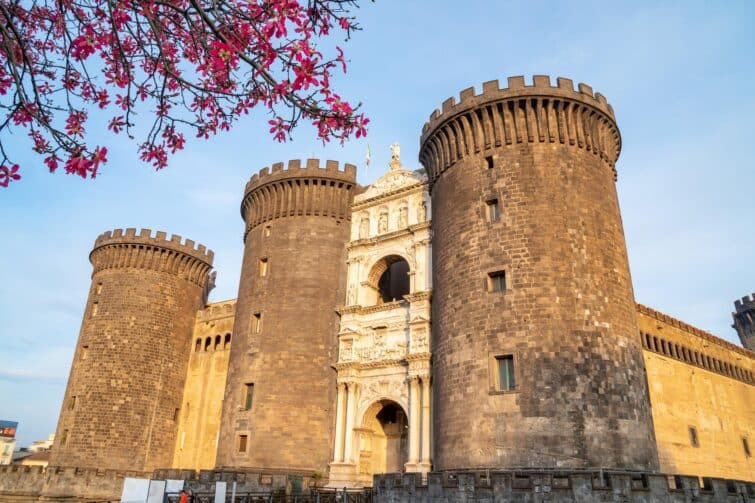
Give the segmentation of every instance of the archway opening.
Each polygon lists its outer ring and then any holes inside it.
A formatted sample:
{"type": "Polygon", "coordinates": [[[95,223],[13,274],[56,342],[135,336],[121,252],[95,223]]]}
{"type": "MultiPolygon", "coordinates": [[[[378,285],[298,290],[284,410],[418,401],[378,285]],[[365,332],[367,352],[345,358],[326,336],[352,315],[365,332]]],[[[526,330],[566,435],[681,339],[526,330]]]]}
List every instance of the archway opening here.
{"type": "Polygon", "coordinates": [[[379,303],[385,303],[400,300],[409,293],[410,289],[409,275],[408,274],[410,269],[407,261],[402,258],[393,256],[386,259],[394,259],[390,261],[380,277],[377,284],[379,299],[379,303]]]}
{"type": "Polygon", "coordinates": [[[384,473],[394,473],[403,471],[404,466],[408,459],[407,447],[408,429],[406,414],[399,404],[389,400],[384,400],[374,404],[366,413],[364,422],[365,430],[368,436],[363,443],[360,454],[361,459],[360,466],[363,471],[369,470],[370,477],[375,474],[384,473]]]}

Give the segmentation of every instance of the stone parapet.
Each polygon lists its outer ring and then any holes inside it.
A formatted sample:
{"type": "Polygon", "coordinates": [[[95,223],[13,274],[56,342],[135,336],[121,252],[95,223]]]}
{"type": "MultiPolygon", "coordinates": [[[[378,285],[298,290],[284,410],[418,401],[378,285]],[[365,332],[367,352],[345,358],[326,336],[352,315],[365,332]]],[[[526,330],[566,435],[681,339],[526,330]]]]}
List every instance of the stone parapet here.
{"type": "Polygon", "coordinates": [[[623,501],[641,503],[668,502],[755,502],[755,483],[723,479],[668,475],[652,473],[609,471],[511,471],[440,472],[428,473],[426,482],[417,474],[387,474],[374,476],[373,499],[376,503],[405,503],[476,501],[505,502],[571,502],[590,503],[623,501]]]}

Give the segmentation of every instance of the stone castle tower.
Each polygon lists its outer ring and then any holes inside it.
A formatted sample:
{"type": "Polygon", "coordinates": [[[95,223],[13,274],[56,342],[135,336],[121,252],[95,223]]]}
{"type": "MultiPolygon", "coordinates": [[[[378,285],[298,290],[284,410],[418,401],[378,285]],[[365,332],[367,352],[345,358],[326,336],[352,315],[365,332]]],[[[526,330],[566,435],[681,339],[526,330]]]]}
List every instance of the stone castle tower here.
{"type": "Polygon", "coordinates": [[[746,296],[739,300],[735,301],[735,310],[732,314],[734,322],[732,326],[737,332],[741,341],[743,346],[751,351],[755,351],[755,292],[751,296],[746,296]]]}
{"type": "Polygon", "coordinates": [[[331,459],[336,395],[335,372],[331,367],[336,359],[338,324],[337,308],[344,302],[346,278],[346,246],[350,231],[350,206],[356,187],[356,167],[346,164],[341,171],[337,162],[327,161],[322,168],[317,160],[309,159],[304,166],[298,161],[273,164],[272,170],[264,169],[247,184],[241,208],[245,224],[245,246],[222,416],[217,461],[218,466],[325,472],[331,459]]]}
{"type": "Polygon", "coordinates": [[[462,92],[458,103],[451,97],[430,118],[421,135],[420,158],[428,173],[433,209],[433,333],[435,469],[507,467],[595,467],[657,469],[657,458],[626,247],[615,185],[615,164],[622,144],[612,109],[604,97],[582,83],[576,92],[570,80],[559,78],[555,88],[546,76],[534,76],[534,85],[526,85],[523,77],[510,78],[505,89],[495,81],[485,83],[479,96],[472,87],[462,92]]]}
{"type": "Polygon", "coordinates": [[[190,340],[196,312],[205,304],[211,281],[210,272],[214,252],[174,235],[167,239],[165,232],[130,229],[107,232],[97,238],[90,257],[93,268],[91,287],[58,424],[51,461],[51,465],[148,472],[171,464],[177,423],[190,348],[190,340]]]}

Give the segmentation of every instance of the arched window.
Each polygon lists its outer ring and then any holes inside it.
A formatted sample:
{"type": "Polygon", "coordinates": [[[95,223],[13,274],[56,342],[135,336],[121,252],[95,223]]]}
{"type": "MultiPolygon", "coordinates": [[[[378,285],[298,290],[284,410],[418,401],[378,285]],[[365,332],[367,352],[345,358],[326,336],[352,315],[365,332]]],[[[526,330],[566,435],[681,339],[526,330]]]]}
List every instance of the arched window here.
{"type": "Polygon", "coordinates": [[[231,335],[232,334],[228,333],[226,335],[225,333],[224,345],[224,349],[226,350],[230,348],[231,339],[231,335]]]}
{"type": "Polygon", "coordinates": [[[197,338],[195,344],[195,352],[199,352],[201,349],[201,345],[202,343],[201,338],[197,338]]]}
{"type": "Polygon", "coordinates": [[[221,346],[221,336],[219,335],[218,334],[215,338],[215,343],[214,350],[219,350],[221,346]]]}
{"type": "Polygon", "coordinates": [[[205,341],[204,351],[209,351],[211,347],[212,341],[212,337],[207,337],[205,341]]]}
{"type": "Polygon", "coordinates": [[[391,302],[397,300],[402,300],[404,295],[409,294],[409,264],[403,259],[399,259],[387,265],[388,266],[382,274],[378,282],[378,289],[380,298],[379,303],[391,302]]]}

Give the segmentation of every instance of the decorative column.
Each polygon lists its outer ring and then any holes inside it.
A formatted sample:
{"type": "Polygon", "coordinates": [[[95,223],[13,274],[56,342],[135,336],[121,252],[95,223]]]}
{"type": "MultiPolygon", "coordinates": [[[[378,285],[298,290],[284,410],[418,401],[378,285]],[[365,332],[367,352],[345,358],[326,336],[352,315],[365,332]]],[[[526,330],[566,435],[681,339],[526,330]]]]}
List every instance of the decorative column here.
{"type": "Polygon", "coordinates": [[[410,407],[409,446],[409,461],[406,467],[408,471],[416,471],[419,457],[420,425],[420,407],[419,380],[418,376],[410,376],[410,407]]]}
{"type": "Polygon", "coordinates": [[[343,462],[344,426],[344,415],[345,383],[337,383],[336,422],[335,439],[334,462],[338,463],[343,462]]]}
{"type": "Polygon", "coordinates": [[[429,375],[422,377],[422,445],[421,466],[422,472],[429,471],[431,467],[430,452],[430,395],[431,397],[430,391],[431,379],[429,375]]]}
{"type": "Polygon", "coordinates": [[[356,398],[357,384],[354,382],[347,382],[347,389],[346,421],[343,460],[344,463],[353,463],[352,456],[353,432],[356,409],[356,398]]]}

